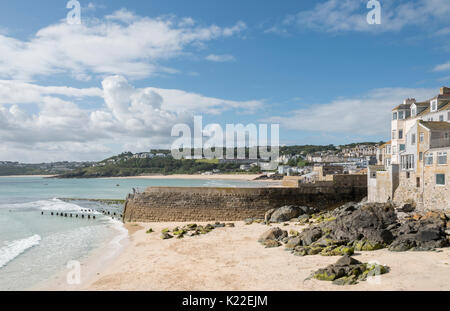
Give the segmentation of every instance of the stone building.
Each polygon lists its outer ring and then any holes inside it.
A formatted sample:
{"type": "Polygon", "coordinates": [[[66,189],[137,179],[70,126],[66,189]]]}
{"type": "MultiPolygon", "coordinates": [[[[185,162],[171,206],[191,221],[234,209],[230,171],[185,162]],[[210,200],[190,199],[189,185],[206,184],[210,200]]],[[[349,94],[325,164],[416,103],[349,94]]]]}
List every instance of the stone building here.
{"type": "Polygon", "coordinates": [[[392,116],[392,138],[389,149],[388,143],[380,147],[377,153],[378,165],[369,167],[368,178],[368,196],[370,202],[381,202],[392,201],[397,204],[413,203],[422,209],[441,209],[450,210],[450,170],[448,155],[450,151],[450,88],[442,87],[440,94],[425,102],[418,103],[413,99],[408,99],[401,105],[394,108],[392,116]]]}

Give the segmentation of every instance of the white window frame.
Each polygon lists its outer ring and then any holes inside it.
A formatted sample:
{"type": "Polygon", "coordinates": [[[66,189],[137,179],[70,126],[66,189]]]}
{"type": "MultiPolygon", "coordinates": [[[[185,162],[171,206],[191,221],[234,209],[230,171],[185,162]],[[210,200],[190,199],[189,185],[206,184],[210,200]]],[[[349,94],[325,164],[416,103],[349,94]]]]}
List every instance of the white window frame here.
{"type": "Polygon", "coordinates": [[[448,159],[447,156],[447,152],[438,152],[437,155],[437,164],[440,165],[447,165],[448,161],[447,163],[448,159]],[[441,163],[440,158],[442,158],[445,157],[445,162],[443,163],[441,163]]]}
{"type": "Polygon", "coordinates": [[[437,99],[433,100],[430,103],[430,111],[433,112],[437,111],[437,105],[438,107],[437,103],[438,103],[437,99]]]}

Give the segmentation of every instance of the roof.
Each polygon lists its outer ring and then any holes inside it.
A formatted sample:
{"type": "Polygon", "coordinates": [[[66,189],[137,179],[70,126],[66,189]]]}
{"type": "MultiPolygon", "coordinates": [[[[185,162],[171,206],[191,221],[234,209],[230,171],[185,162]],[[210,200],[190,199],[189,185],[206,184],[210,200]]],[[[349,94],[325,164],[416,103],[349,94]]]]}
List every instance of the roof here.
{"type": "Polygon", "coordinates": [[[388,145],[391,145],[392,141],[391,140],[387,142],[380,146],[379,149],[380,149],[388,145]]]}
{"type": "Polygon", "coordinates": [[[426,128],[432,131],[450,131],[450,122],[436,121],[420,121],[419,123],[425,127],[426,128]]]}
{"type": "Polygon", "coordinates": [[[423,106],[427,107],[431,104],[428,102],[416,102],[415,105],[418,106],[424,107],[423,106]]]}
{"type": "Polygon", "coordinates": [[[447,102],[446,104],[439,108],[439,111],[450,109],[450,102],[447,102]]]}
{"type": "Polygon", "coordinates": [[[401,109],[410,109],[411,105],[412,104],[403,104],[399,105],[392,110],[393,111],[401,109]]]}
{"type": "Polygon", "coordinates": [[[416,117],[424,115],[430,112],[430,107],[427,108],[421,112],[416,115],[416,117]]]}

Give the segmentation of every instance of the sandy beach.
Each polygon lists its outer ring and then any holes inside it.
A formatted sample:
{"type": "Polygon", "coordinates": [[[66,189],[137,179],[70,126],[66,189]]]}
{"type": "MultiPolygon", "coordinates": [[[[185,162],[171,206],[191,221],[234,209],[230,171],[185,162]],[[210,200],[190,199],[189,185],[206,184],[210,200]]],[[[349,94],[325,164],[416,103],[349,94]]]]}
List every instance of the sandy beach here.
{"type": "MultiPolygon", "coordinates": [[[[181,239],[161,240],[160,235],[161,229],[184,225],[179,223],[126,224],[129,231],[130,241],[121,254],[106,267],[98,271],[93,278],[81,285],[78,289],[87,291],[102,290],[110,291],[115,290],[155,290],[172,291],[179,290],[208,291],[223,290],[227,291],[272,290],[302,291],[311,290],[363,291],[368,290],[376,291],[385,290],[450,290],[450,248],[435,252],[414,252],[394,253],[385,249],[372,252],[358,252],[354,257],[362,262],[376,261],[391,268],[390,272],[370,282],[366,281],[352,286],[337,286],[327,282],[307,279],[311,272],[336,262],[339,257],[308,256],[304,257],[296,257],[282,248],[266,249],[257,242],[258,236],[269,228],[260,224],[246,225],[241,222],[236,222],[236,228],[219,228],[206,235],[181,239]],[[155,233],[145,234],[150,227],[155,233]]],[[[285,230],[294,229],[298,230],[302,228],[292,224],[282,228],[285,230]]]]}

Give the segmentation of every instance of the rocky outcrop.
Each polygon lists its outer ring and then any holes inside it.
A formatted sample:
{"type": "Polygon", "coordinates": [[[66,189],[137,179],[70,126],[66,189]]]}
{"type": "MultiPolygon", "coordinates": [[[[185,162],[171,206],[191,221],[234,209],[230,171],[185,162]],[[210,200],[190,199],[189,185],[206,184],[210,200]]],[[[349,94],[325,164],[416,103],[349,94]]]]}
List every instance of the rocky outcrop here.
{"type": "Polygon", "coordinates": [[[314,272],[311,276],[313,278],[324,281],[332,281],[336,285],[353,285],[358,283],[358,281],[365,281],[368,277],[380,275],[387,273],[390,269],[388,267],[376,264],[367,263],[363,263],[347,255],[345,255],[334,264],[318,270],[314,272]]]}
{"type": "Polygon", "coordinates": [[[423,216],[417,215],[407,218],[404,223],[401,224],[392,230],[397,237],[389,247],[389,250],[394,251],[405,251],[409,250],[418,251],[428,251],[448,245],[448,240],[446,232],[446,228],[448,220],[444,213],[430,212],[423,216]]]}
{"type": "MultiPolygon", "coordinates": [[[[398,213],[391,204],[357,203],[348,203],[332,211],[309,215],[313,223],[300,233],[293,231],[286,237],[276,240],[285,244],[285,249],[298,256],[315,255],[332,256],[351,255],[356,251],[370,251],[387,248],[392,251],[428,251],[448,246],[450,241],[445,228],[450,226],[450,221],[444,213],[430,212],[425,215],[404,214],[401,218],[397,217],[398,213]]],[[[285,207],[279,210],[287,215],[297,208],[285,207]]]]}

